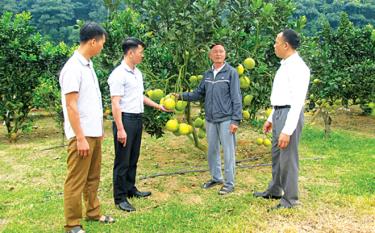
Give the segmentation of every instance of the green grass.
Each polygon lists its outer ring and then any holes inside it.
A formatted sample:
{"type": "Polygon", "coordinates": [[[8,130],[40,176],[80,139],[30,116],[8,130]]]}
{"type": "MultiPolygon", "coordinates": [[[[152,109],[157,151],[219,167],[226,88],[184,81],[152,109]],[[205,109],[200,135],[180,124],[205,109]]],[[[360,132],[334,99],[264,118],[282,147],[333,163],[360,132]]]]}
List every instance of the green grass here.
{"type": "MultiPolygon", "coordinates": [[[[107,136],[103,145],[102,175],[99,193],[103,213],[109,214],[117,218],[117,223],[110,225],[103,225],[96,222],[82,222],[87,232],[242,232],[371,232],[375,227],[375,133],[362,135],[360,131],[335,129],[329,139],[324,139],[322,129],[316,126],[305,125],[300,148],[300,206],[296,209],[267,212],[268,208],[274,206],[278,202],[253,198],[252,191],[265,189],[271,177],[271,167],[258,167],[254,169],[237,169],[235,193],[227,196],[219,196],[217,192],[219,187],[207,190],[200,189],[201,184],[210,178],[208,173],[190,173],[182,175],[160,177],[137,181],[137,186],[142,190],[149,190],[154,193],[149,199],[131,199],[137,211],[133,213],[126,213],[114,208],[112,197],[113,142],[110,134],[109,123],[107,121],[107,136]]],[[[17,144],[10,144],[0,137],[0,232],[10,233],[47,232],[63,232],[64,219],[63,210],[63,185],[66,172],[66,155],[65,148],[45,149],[60,144],[60,136],[56,133],[49,133],[47,138],[43,136],[45,132],[56,132],[52,119],[45,118],[36,122],[39,126],[38,130],[21,138],[17,144]]],[[[144,133],[138,177],[159,173],[208,167],[204,153],[193,147],[186,137],[176,137],[170,134],[160,139],[151,138],[144,133]]],[[[264,147],[258,147],[252,142],[256,135],[248,128],[242,127],[239,133],[239,147],[238,160],[269,151],[264,147]]],[[[270,154],[265,154],[262,159],[245,163],[249,165],[270,162],[270,154]]]]}
{"type": "Polygon", "coordinates": [[[367,195],[373,195],[375,192],[375,174],[373,169],[375,168],[375,137],[367,138],[354,135],[350,132],[339,130],[332,133],[331,137],[326,140],[323,140],[323,136],[321,131],[310,127],[305,127],[302,143],[309,153],[314,155],[318,155],[322,157],[322,169],[320,170],[318,175],[339,184],[337,192],[341,194],[358,195],[356,196],[367,195]]]}

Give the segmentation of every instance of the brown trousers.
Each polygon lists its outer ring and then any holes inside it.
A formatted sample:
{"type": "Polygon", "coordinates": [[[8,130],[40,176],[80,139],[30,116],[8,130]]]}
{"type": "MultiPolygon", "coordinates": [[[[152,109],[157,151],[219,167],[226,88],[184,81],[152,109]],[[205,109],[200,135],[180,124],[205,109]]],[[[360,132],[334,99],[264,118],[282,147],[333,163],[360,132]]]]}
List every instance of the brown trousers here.
{"type": "Polygon", "coordinates": [[[102,139],[98,137],[86,137],[90,148],[89,155],[84,158],[78,155],[77,144],[76,137],[69,140],[68,148],[67,169],[67,176],[64,185],[64,212],[66,223],[65,230],[69,230],[75,226],[80,226],[80,221],[82,218],[82,194],[83,196],[86,208],[86,217],[90,219],[100,219],[100,204],[97,196],[97,192],[100,180],[101,160],[102,155],[101,152],[101,147],[102,139]]]}

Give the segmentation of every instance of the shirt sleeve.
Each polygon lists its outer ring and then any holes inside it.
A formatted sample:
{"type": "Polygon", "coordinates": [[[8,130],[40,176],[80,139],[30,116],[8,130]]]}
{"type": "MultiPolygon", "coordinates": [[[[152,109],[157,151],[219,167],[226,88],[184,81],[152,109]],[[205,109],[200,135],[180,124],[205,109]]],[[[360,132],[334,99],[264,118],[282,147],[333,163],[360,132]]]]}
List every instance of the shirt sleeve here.
{"type": "Polygon", "coordinates": [[[272,109],[271,114],[268,116],[267,121],[271,123],[272,123],[273,113],[274,113],[274,109],[272,109]]]}
{"type": "Polygon", "coordinates": [[[291,95],[292,99],[291,107],[288,113],[286,121],[282,131],[283,134],[292,135],[297,126],[300,114],[303,108],[306,96],[310,78],[310,70],[306,67],[300,67],[295,70],[291,70],[291,74],[288,78],[288,82],[290,86],[291,95]]]}
{"type": "Polygon", "coordinates": [[[124,96],[125,93],[124,92],[125,88],[124,87],[125,84],[121,76],[116,75],[116,72],[113,72],[108,79],[107,83],[108,83],[110,91],[110,95],[113,96],[124,96]]]}
{"type": "Polygon", "coordinates": [[[186,92],[182,93],[182,99],[186,101],[197,101],[201,99],[205,96],[205,78],[203,78],[200,83],[198,87],[192,92],[186,92]]]}
{"type": "Polygon", "coordinates": [[[80,88],[81,80],[81,74],[79,70],[75,69],[73,67],[69,69],[67,69],[65,70],[63,74],[62,72],[61,79],[61,89],[63,95],[68,94],[74,92],[79,92],[80,88]]]}

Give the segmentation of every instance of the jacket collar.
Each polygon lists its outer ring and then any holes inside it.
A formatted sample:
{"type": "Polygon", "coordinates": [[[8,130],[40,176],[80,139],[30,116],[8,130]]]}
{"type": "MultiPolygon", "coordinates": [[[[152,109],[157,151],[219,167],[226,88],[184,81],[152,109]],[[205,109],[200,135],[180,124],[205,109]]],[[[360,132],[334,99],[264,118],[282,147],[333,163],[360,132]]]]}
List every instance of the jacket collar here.
{"type": "MultiPolygon", "coordinates": [[[[229,66],[226,61],[224,65],[218,73],[224,72],[228,70],[229,68],[229,66]]],[[[208,71],[212,73],[213,73],[214,69],[212,68],[208,71]]]]}

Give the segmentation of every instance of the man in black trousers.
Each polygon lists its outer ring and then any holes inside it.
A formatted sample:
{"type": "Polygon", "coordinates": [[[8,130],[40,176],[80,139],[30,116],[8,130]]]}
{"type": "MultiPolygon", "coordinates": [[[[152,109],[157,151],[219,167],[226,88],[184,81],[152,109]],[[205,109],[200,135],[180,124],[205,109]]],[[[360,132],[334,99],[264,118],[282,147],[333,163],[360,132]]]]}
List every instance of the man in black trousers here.
{"type": "Polygon", "coordinates": [[[119,209],[130,212],[136,209],[129,203],[128,198],[135,197],[146,197],[151,195],[151,192],[142,192],[137,189],[135,185],[137,165],[140,153],[142,130],[142,115],[144,111],[144,104],[160,110],[165,110],[162,106],[154,102],[144,95],[143,78],[141,71],[135,66],[142,62],[144,55],[143,53],[145,46],[143,42],[135,38],[130,37],[124,40],[122,47],[124,54],[123,60],[119,66],[114,69],[108,79],[110,90],[112,106],[112,112],[114,120],[113,126],[115,153],[115,158],[113,172],[113,178],[114,200],[115,204],[119,209]]]}

